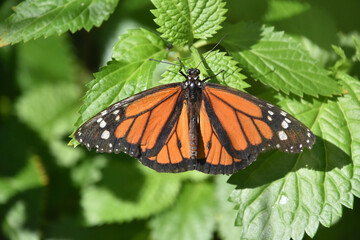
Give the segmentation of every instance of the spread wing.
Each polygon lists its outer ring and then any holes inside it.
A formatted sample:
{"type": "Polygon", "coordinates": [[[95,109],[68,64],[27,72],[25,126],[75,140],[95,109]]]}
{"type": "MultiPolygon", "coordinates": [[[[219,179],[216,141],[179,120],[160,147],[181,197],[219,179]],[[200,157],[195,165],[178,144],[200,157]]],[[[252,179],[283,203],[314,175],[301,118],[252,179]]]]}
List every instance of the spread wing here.
{"type": "Polygon", "coordinates": [[[207,83],[203,90],[203,98],[200,113],[200,129],[203,146],[202,157],[206,161],[197,167],[197,170],[208,173],[217,174],[231,174],[247,166],[255,160],[260,152],[275,148],[285,152],[294,153],[301,153],[305,147],[311,148],[315,141],[315,136],[306,126],[289,114],[275,106],[246,93],[217,84],[207,83]]]}
{"type": "Polygon", "coordinates": [[[75,136],[76,140],[90,149],[95,148],[97,152],[118,153],[122,151],[139,159],[142,163],[159,171],[168,171],[170,163],[178,164],[182,161],[182,157],[186,156],[185,145],[179,148],[180,141],[188,134],[186,118],[187,118],[186,109],[184,105],[184,92],[180,83],[174,83],[150,89],[116,103],[102,111],[86,122],[76,131],[75,136]],[[171,149],[170,158],[164,149],[171,149]]]}

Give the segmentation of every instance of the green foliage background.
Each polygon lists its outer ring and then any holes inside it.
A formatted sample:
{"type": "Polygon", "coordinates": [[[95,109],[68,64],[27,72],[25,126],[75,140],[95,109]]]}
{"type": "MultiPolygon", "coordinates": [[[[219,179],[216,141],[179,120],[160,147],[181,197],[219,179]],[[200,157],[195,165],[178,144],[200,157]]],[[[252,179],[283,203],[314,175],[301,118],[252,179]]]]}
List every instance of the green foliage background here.
{"type": "MultiPolygon", "coordinates": [[[[7,0],[0,3],[0,194],[0,239],[194,239],[198,240],[219,239],[357,239],[360,234],[360,132],[360,26],[358,16],[359,0],[330,1],[320,0],[307,1],[285,0],[197,0],[123,0],[7,0]],[[285,109],[306,124],[318,137],[313,149],[298,155],[291,155],[273,151],[263,154],[250,167],[231,176],[210,176],[196,172],[177,174],[160,174],[143,166],[125,154],[96,154],[81,147],[74,148],[67,145],[75,128],[99,111],[111,104],[135,93],[163,83],[182,81],[176,67],[157,63],[147,59],[174,61],[179,56],[187,66],[195,66],[223,35],[228,35],[218,48],[199,67],[204,77],[225,70],[213,81],[252,93],[285,109]]],[[[78,145],[72,138],[71,144],[78,145]]]]}

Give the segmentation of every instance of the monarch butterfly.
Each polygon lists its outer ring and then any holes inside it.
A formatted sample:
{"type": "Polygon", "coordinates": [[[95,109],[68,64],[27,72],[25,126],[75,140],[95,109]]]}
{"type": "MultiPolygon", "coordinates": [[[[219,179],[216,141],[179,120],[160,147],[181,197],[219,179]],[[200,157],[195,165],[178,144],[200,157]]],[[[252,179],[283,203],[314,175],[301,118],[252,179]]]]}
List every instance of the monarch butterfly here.
{"type": "Polygon", "coordinates": [[[75,139],[90,150],[95,147],[97,152],[117,153],[124,152],[136,158],[143,164],[159,172],[182,172],[190,170],[196,170],[210,174],[231,174],[251,164],[257,157],[260,152],[275,148],[288,153],[301,153],[305,147],[311,148],[315,141],[315,136],[306,126],[289,114],[272,104],[244,92],[218,84],[205,82],[211,77],[200,80],[199,76],[200,72],[197,67],[188,69],[186,75],[182,70],[182,62],[179,73],[185,77],[185,82],[168,84],[152,88],[120,101],[110,106],[97,114],[82,125],[75,133],[75,139]]]}

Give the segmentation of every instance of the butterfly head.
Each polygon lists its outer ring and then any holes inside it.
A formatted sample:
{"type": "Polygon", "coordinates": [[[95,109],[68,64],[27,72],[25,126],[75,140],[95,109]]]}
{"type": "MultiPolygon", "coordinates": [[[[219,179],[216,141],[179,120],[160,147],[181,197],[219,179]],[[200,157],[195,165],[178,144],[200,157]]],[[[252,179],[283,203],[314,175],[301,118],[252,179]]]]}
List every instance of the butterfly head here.
{"type": "Polygon", "coordinates": [[[187,79],[190,80],[196,80],[194,81],[198,80],[200,72],[200,70],[196,68],[191,68],[187,70],[187,79]]]}
{"type": "Polygon", "coordinates": [[[185,83],[185,87],[190,87],[188,88],[193,89],[201,87],[202,83],[202,82],[199,78],[200,70],[196,68],[191,68],[187,70],[186,80],[185,83]]]}

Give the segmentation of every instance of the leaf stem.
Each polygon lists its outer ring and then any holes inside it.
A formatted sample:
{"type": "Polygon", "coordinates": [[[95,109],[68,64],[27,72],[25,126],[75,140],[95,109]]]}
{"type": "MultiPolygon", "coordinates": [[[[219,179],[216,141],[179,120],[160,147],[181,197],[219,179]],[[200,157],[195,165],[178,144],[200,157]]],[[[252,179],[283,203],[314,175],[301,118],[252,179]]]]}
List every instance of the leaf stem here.
{"type": "Polygon", "coordinates": [[[199,48],[205,46],[209,44],[209,42],[205,40],[198,40],[198,41],[193,44],[193,45],[195,48],[199,48]]]}

